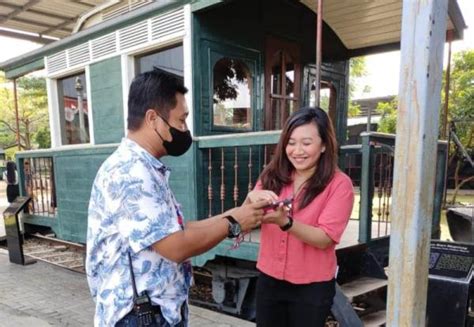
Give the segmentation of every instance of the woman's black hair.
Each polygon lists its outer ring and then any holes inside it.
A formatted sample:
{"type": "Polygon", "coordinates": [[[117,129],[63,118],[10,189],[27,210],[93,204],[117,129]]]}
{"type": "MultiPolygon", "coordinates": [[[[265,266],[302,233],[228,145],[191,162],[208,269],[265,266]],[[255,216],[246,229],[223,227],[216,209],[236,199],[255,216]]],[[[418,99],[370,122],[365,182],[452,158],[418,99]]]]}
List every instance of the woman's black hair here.
{"type": "Polygon", "coordinates": [[[261,174],[260,178],[263,188],[274,191],[275,193],[279,194],[283,186],[291,183],[294,169],[286,154],[286,147],[293,132],[297,127],[308,124],[315,123],[325,149],[324,153],[321,153],[316,169],[312,176],[305,183],[305,190],[304,194],[300,199],[299,205],[300,209],[306,207],[316,196],[322,192],[329,183],[333,177],[337,166],[337,143],[333,126],[330,118],[325,111],[320,108],[305,107],[296,111],[289,117],[284,126],[279,141],[276,148],[274,157],[261,174]]]}
{"type": "Polygon", "coordinates": [[[7,177],[7,183],[10,184],[16,184],[16,163],[12,161],[8,161],[6,165],[7,177]]]}

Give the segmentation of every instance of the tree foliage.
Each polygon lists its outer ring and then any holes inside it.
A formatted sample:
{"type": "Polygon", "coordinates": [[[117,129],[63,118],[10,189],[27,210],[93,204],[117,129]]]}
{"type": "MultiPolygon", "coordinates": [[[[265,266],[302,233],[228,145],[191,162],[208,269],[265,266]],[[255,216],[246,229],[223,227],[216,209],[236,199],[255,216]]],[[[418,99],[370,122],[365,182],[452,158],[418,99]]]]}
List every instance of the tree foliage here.
{"type": "Polygon", "coordinates": [[[236,82],[243,83],[248,77],[250,75],[246,66],[242,61],[228,58],[222,58],[214,67],[214,103],[216,103],[230,99],[236,99],[238,96],[238,86],[236,82]]]}
{"type": "MultiPolygon", "coordinates": [[[[456,122],[456,132],[460,138],[461,142],[468,148],[472,150],[473,144],[473,123],[474,115],[474,50],[469,50],[453,54],[453,60],[450,79],[448,109],[448,121],[452,121],[456,122]]],[[[443,102],[445,99],[445,78],[443,78],[442,97],[443,102]]]]}
{"type": "MultiPolygon", "coordinates": [[[[455,191],[449,202],[456,203],[456,195],[461,187],[474,181],[474,170],[462,153],[468,156],[472,159],[474,158],[474,50],[468,50],[454,54],[451,72],[449,87],[448,116],[448,123],[451,122],[456,134],[459,139],[464,151],[460,147],[455,145],[450,148],[448,167],[448,173],[454,176],[454,187],[455,191]]],[[[442,102],[446,98],[444,93],[445,79],[443,79],[442,98],[442,102]]]]}
{"type": "MultiPolygon", "coordinates": [[[[17,80],[18,113],[19,123],[20,147],[25,150],[33,149],[39,146],[36,140],[36,134],[41,130],[46,131],[49,135],[47,99],[45,79],[31,76],[25,76],[17,80]]],[[[0,73],[0,147],[7,147],[16,143],[16,136],[17,130],[15,110],[13,84],[5,78],[4,74],[0,73]]]]}
{"type": "Polygon", "coordinates": [[[397,112],[398,101],[396,97],[392,101],[388,102],[378,102],[376,109],[377,113],[381,115],[381,119],[378,125],[378,130],[379,132],[396,134],[397,112]]]}
{"type": "MultiPolygon", "coordinates": [[[[474,108],[474,50],[462,51],[464,52],[455,53],[452,65],[450,81],[448,109],[448,120],[457,122],[457,133],[463,144],[472,150],[474,140],[472,134],[473,130],[474,108]]],[[[395,124],[391,121],[396,119],[397,99],[389,103],[379,103],[376,110],[383,116],[379,125],[379,131],[394,133],[396,132],[391,126],[395,124]]],[[[443,75],[441,101],[445,99],[444,93],[445,77],[445,72],[443,75]]],[[[439,108],[443,108],[442,104],[439,108]]],[[[439,113],[442,114],[442,109],[439,113]]]]}
{"type": "MultiPolygon", "coordinates": [[[[460,52],[454,54],[451,66],[451,70],[449,90],[448,113],[448,123],[453,122],[455,127],[456,133],[466,153],[472,158],[474,155],[474,49],[460,52]]],[[[469,168],[466,160],[461,154],[460,148],[451,145],[448,164],[448,176],[453,176],[455,192],[450,202],[455,202],[456,195],[457,191],[463,186],[474,181],[473,170],[469,168]]],[[[382,102],[377,104],[377,112],[382,115],[378,130],[382,132],[391,133],[396,133],[397,107],[397,100],[390,102],[382,102]]],[[[444,71],[442,82],[443,86],[441,90],[441,101],[445,102],[445,86],[446,80],[444,71]]],[[[440,136],[442,128],[442,119],[444,103],[440,104],[440,136]]]]}
{"type": "MultiPolygon", "coordinates": [[[[366,64],[365,57],[356,57],[350,59],[350,72],[349,95],[349,100],[348,117],[354,117],[360,114],[360,105],[357,105],[352,101],[354,93],[359,86],[357,80],[359,78],[366,76],[367,74],[366,64]]],[[[363,88],[365,93],[370,91],[369,86],[365,85],[363,88]]]]}

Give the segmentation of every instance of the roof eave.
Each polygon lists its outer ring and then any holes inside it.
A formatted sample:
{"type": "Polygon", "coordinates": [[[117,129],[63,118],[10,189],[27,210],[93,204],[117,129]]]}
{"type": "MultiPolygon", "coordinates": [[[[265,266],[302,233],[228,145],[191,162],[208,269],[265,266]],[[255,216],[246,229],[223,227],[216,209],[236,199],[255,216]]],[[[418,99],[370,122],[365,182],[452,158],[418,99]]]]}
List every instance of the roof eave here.
{"type": "Polygon", "coordinates": [[[448,4],[448,16],[449,16],[454,27],[454,39],[452,40],[458,40],[463,39],[463,35],[464,31],[467,27],[467,26],[463,17],[461,10],[457,1],[449,1],[448,4]]]}

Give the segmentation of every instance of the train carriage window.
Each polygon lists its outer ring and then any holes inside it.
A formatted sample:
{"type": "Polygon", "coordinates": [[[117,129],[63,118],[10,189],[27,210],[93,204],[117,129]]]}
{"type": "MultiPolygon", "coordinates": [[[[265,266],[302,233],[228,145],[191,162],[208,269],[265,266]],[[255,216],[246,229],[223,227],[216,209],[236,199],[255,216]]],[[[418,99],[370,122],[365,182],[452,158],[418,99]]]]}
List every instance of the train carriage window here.
{"type": "Polygon", "coordinates": [[[300,78],[301,74],[300,53],[300,48],[298,44],[284,40],[268,37],[266,42],[265,89],[265,117],[264,126],[266,130],[276,130],[281,129],[287,118],[299,107],[300,95],[300,78]]]}
{"type": "Polygon", "coordinates": [[[251,106],[252,102],[252,75],[250,69],[243,61],[236,59],[225,57],[216,62],[213,68],[213,125],[217,127],[227,127],[247,130],[252,128],[252,110],[251,106]]]}
{"type": "MultiPolygon", "coordinates": [[[[335,121],[336,113],[336,90],[332,83],[325,81],[321,81],[320,92],[320,107],[327,112],[333,121],[335,121]]],[[[309,100],[309,105],[314,107],[316,104],[316,89],[315,82],[314,78],[311,78],[312,82],[311,81],[311,86],[309,100]]]]}
{"type": "Polygon", "coordinates": [[[58,100],[60,111],[61,133],[62,145],[90,143],[89,120],[89,109],[87,97],[88,88],[84,72],[78,74],[66,77],[58,80],[58,100]]]}
{"type": "Polygon", "coordinates": [[[137,75],[144,72],[152,70],[155,67],[176,75],[184,79],[183,49],[182,45],[172,47],[158,50],[152,53],[148,53],[143,55],[137,56],[135,61],[136,67],[136,73],[137,75]]]}

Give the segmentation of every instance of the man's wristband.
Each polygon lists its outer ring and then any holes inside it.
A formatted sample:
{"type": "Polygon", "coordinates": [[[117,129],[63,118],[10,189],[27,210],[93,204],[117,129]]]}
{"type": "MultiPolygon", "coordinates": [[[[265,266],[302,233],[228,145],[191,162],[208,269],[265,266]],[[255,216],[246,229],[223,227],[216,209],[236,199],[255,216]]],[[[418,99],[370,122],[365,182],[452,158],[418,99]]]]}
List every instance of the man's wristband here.
{"type": "Polygon", "coordinates": [[[285,225],[281,226],[280,225],[280,229],[283,231],[286,231],[290,229],[293,225],[293,218],[291,216],[287,216],[288,220],[288,221],[285,225]]]}

